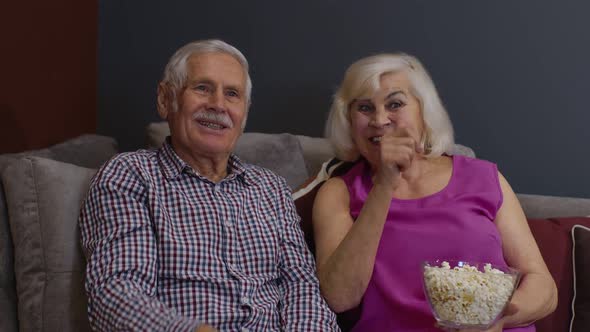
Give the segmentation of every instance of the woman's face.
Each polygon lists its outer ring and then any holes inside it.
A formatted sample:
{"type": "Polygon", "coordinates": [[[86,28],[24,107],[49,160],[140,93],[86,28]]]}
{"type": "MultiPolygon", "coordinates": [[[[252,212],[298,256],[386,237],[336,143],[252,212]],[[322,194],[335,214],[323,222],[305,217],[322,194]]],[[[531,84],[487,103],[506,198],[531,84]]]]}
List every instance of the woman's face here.
{"type": "Polygon", "coordinates": [[[379,161],[379,138],[392,131],[396,128],[406,128],[416,142],[420,142],[424,127],[420,103],[416,97],[410,93],[410,82],[405,71],[383,74],[380,78],[379,88],[371,96],[362,96],[354,100],[350,105],[351,131],[353,140],[361,155],[374,165],[379,161]]]}

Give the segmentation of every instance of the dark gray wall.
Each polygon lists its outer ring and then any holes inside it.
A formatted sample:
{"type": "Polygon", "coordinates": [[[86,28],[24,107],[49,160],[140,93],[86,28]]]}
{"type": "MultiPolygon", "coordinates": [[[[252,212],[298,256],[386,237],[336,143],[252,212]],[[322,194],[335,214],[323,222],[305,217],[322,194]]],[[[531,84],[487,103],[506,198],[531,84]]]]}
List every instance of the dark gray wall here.
{"type": "Polygon", "coordinates": [[[184,43],[198,39],[221,38],[241,49],[251,62],[251,73],[254,84],[252,107],[246,131],[283,132],[321,136],[332,95],[348,65],[361,57],[380,52],[403,51],[416,55],[430,71],[454,124],[457,142],[472,146],[480,158],[495,161],[517,192],[590,197],[590,152],[586,145],[590,140],[586,127],[590,120],[587,79],[590,75],[590,19],[590,2],[565,0],[473,1],[351,1],[182,1],[178,0],[158,1],[100,0],[99,17],[99,133],[116,137],[124,151],[143,146],[145,125],[158,119],[155,109],[155,90],[163,68],[171,54],[184,43]]]}

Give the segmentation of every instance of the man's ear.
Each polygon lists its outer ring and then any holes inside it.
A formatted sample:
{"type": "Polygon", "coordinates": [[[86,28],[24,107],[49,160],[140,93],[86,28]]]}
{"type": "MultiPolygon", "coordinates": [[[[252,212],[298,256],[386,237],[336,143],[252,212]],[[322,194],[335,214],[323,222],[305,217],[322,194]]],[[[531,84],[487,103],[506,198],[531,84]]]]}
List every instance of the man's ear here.
{"type": "Polygon", "coordinates": [[[159,114],[162,119],[167,120],[168,115],[172,110],[173,96],[172,94],[174,93],[172,87],[169,83],[160,82],[158,86],[157,93],[157,109],[159,114]]]}

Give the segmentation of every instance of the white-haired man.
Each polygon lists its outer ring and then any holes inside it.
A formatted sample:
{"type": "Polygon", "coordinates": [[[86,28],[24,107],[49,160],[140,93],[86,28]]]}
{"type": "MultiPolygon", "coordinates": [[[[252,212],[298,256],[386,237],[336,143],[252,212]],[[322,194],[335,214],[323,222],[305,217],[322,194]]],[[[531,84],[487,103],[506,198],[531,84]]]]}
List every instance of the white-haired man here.
{"type": "Polygon", "coordinates": [[[166,67],[163,79],[158,88],[157,111],[169,124],[171,133],[161,149],[120,154],[102,167],[93,180],[79,219],[84,250],[87,258],[86,289],[89,300],[89,318],[93,329],[104,331],[280,331],[338,331],[334,315],[321,297],[312,258],[304,242],[290,192],[284,180],[266,169],[243,163],[231,152],[245,125],[250,99],[251,83],[246,59],[237,49],[219,40],[206,40],[187,44],[174,54],[166,67]]]}

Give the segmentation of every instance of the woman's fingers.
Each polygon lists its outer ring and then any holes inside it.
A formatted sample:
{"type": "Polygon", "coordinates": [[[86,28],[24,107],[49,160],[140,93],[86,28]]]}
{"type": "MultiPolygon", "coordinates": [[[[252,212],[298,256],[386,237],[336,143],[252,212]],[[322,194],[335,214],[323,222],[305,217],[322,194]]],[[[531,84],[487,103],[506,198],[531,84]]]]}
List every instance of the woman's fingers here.
{"type": "Polygon", "coordinates": [[[381,143],[381,159],[383,164],[397,167],[400,171],[404,171],[405,169],[409,168],[416,152],[416,143],[408,130],[404,128],[397,128],[383,137],[381,143]]]}
{"type": "Polygon", "coordinates": [[[419,145],[414,138],[416,135],[409,128],[398,127],[388,132],[381,138],[380,145],[380,162],[377,178],[385,183],[389,183],[396,187],[401,173],[410,168],[416,154],[420,150],[419,145]]]}
{"type": "Polygon", "coordinates": [[[509,316],[515,314],[517,311],[518,313],[518,307],[513,302],[509,302],[503,312],[503,316],[509,316]]]}

